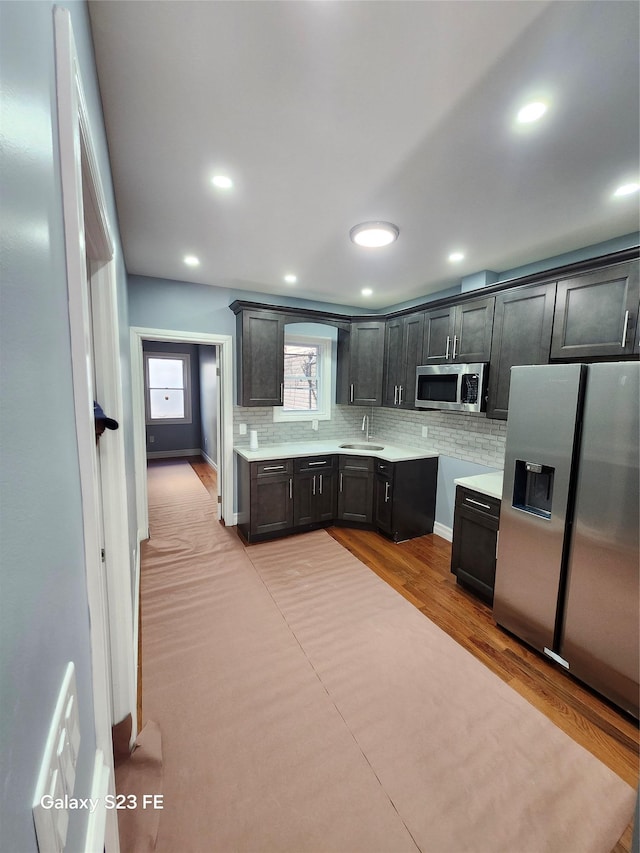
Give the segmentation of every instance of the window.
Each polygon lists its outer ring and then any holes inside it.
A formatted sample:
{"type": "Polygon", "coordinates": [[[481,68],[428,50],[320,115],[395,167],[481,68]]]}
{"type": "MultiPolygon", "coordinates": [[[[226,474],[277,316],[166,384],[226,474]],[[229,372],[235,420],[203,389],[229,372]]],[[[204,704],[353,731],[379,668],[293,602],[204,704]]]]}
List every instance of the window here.
{"type": "Polygon", "coordinates": [[[155,423],[176,424],[187,424],[192,422],[190,392],[190,356],[186,353],[155,353],[145,352],[146,420],[147,424],[155,423]]]}
{"type": "Polygon", "coordinates": [[[306,337],[285,335],[283,407],[274,407],[274,421],[293,421],[326,420],[331,418],[331,342],[330,338],[306,337]]]}

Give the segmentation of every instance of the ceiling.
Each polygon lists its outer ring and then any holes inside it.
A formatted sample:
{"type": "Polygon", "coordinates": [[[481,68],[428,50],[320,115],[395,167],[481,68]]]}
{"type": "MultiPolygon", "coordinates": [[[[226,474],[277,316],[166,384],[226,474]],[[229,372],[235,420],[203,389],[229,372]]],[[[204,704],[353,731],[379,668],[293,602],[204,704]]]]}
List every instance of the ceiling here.
{"type": "Polygon", "coordinates": [[[613,190],[639,175],[639,7],[635,2],[452,2],[347,2],[336,0],[168,2],[93,0],[90,12],[123,248],[128,273],[375,309],[393,305],[451,287],[464,276],[487,269],[501,272],[638,230],[638,194],[614,199],[613,190]],[[397,242],[384,249],[361,249],[349,241],[350,227],[367,220],[390,220],[401,229],[397,242]],[[539,122],[518,126],[514,118],[521,105],[542,98],[549,106],[539,122]],[[212,186],[211,176],[222,173],[234,179],[232,190],[212,186]],[[198,256],[201,265],[189,269],[182,260],[187,254],[198,256]],[[466,256],[455,265],[447,257],[456,249],[466,256]],[[297,275],[297,284],[283,282],[288,272],[297,275]]]}

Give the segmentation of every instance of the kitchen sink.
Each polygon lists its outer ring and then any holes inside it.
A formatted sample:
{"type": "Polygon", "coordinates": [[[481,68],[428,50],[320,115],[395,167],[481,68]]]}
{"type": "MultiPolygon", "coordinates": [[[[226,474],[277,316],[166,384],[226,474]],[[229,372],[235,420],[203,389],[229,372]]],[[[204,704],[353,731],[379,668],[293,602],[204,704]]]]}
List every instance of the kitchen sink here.
{"type": "Polygon", "coordinates": [[[384,446],[375,444],[367,443],[346,443],[344,444],[340,444],[339,447],[345,449],[366,450],[370,450],[375,451],[384,449],[384,446]]]}

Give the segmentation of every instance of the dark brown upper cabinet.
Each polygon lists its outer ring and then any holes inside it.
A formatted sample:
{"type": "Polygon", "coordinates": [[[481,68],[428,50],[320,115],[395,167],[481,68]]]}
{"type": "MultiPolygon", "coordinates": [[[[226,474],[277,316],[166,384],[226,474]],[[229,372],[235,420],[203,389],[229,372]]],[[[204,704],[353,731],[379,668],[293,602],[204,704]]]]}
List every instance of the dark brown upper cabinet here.
{"type": "Polygon", "coordinates": [[[518,365],[545,364],[549,361],[556,286],[553,282],[548,284],[523,287],[501,293],[496,296],[488,387],[487,418],[507,419],[511,367],[518,365]]]}
{"type": "Polygon", "coordinates": [[[551,359],[590,359],[600,357],[619,357],[633,354],[640,296],[637,260],[604,268],[594,272],[558,281],[551,348],[551,359]]]}
{"type": "Polygon", "coordinates": [[[383,406],[399,408],[415,408],[416,367],[421,364],[423,340],[424,314],[421,312],[416,314],[406,315],[388,320],[386,326],[383,389],[383,406]]]}
{"type": "Polygon", "coordinates": [[[493,317],[495,297],[487,297],[424,312],[424,334],[421,364],[486,362],[490,360],[493,317]]]}
{"type": "Polygon", "coordinates": [[[281,314],[264,310],[242,310],[236,316],[237,349],[238,355],[238,403],[242,406],[281,406],[283,402],[284,360],[284,337],[285,317],[281,314]]]}
{"type": "Polygon", "coordinates": [[[385,325],[385,320],[352,321],[349,331],[338,328],[337,375],[337,402],[361,406],[370,405],[380,406],[382,402],[382,391],[385,325]]]}

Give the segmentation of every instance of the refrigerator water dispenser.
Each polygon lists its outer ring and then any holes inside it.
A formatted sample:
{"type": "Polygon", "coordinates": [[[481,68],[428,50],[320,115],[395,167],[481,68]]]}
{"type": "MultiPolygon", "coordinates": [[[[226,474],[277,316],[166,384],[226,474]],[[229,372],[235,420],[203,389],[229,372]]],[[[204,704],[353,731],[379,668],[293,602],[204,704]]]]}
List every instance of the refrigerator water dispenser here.
{"type": "Polygon", "coordinates": [[[513,500],[512,507],[546,519],[551,519],[551,512],[553,493],[553,485],[555,468],[537,463],[516,459],[515,466],[513,500]]]}

